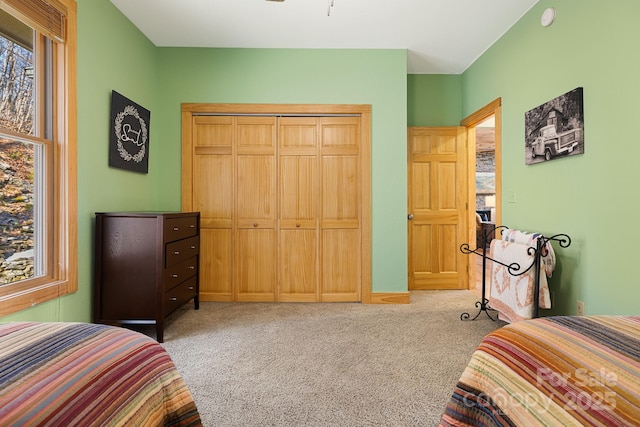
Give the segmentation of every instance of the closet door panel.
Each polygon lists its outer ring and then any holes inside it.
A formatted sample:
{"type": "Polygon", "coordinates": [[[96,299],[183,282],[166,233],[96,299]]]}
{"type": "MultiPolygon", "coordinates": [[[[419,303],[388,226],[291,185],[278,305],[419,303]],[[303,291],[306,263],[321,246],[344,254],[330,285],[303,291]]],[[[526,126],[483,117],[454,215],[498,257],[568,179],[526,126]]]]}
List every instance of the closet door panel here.
{"type": "Polygon", "coordinates": [[[281,117],[278,123],[278,241],[279,248],[278,259],[278,301],[319,301],[318,263],[318,209],[319,205],[318,152],[319,123],[317,117],[281,117]]]}
{"type": "Polygon", "coordinates": [[[324,156],[322,160],[323,162],[322,177],[323,182],[322,191],[322,215],[323,225],[335,227],[341,226],[358,227],[360,214],[359,199],[358,170],[358,159],[354,156],[324,156]]]}
{"type": "Polygon", "coordinates": [[[321,117],[322,147],[323,153],[328,154],[357,155],[360,151],[360,119],[357,117],[321,117]]]}
{"type": "Polygon", "coordinates": [[[238,155],[237,162],[237,207],[236,211],[238,228],[257,227],[263,227],[275,228],[276,205],[275,190],[275,156],[238,155]]]}
{"type": "Polygon", "coordinates": [[[237,117],[236,141],[237,147],[236,168],[236,211],[238,228],[254,227],[265,228],[263,227],[274,228],[276,213],[276,167],[276,126],[274,117],[241,117],[237,117]]]}
{"type": "Polygon", "coordinates": [[[278,135],[279,141],[279,154],[283,154],[290,155],[315,153],[318,145],[318,137],[319,133],[318,118],[314,117],[283,117],[279,119],[278,135]]]}
{"type": "Polygon", "coordinates": [[[193,209],[201,212],[201,224],[200,293],[202,301],[229,301],[233,299],[232,285],[233,235],[234,203],[235,199],[233,150],[234,140],[234,118],[230,116],[195,116],[193,120],[193,193],[192,197],[193,209]]]}
{"type": "Polygon", "coordinates": [[[355,302],[360,301],[360,232],[356,229],[325,229],[322,233],[322,262],[321,269],[322,273],[321,302],[355,302]]]}
{"type": "Polygon", "coordinates": [[[196,149],[205,147],[209,148],[224,147],[229,148],[233,146],[234,130],[234,117],[230,116],[197,116],[193,118],[194,130],[194,144],[196,149]]]}
{"type": "Polygon", "coordinates": [[[279,280],[278,301],[312,302],[318,300],[318,244],[317,231],[313,229],[284,229],[279,232],[279,280]]]}
{"type": "Polygon", "coordinates": [[[318,301],[318,294],[318,237],[318,222],[317,218],[318,202],[316,158],[311,156],[280,156],[279,168],[280,172],[279,178],[280,194],[278,230],[279,241],[278,266],[278,301],[318,301]]]}
{"type": "Polygon", "coordinates": [[[360,270],[361,258],[360,202],[361,198],[360,187],[359,148],[359,120],[355,117],[325,117],[320,119],[321,129],[320,151],[321,155],[321,237],[321,301],[361,301],[361,274],[360,270]]]}
{"type": "Polygon", "coordinates": [[[271,155],[275,153],[276,121],[276,117],[244,116],[238,116],[236,119],[236,141],[238,152],[241,153],[247,152],[254,153],[260,152],[260,149],[264,149],[262,153],[271,155]]]}
{"type": "Polygon", "coordinates": [[[232,230],[228,229],[207,229],[201,231],[200,249],[201,253],[200,264],[200,293],[202,298],[207,301],[233,301],[233,296],[232,280],[233,272],[232,258],[233,248],[232,230]]]}
{"type": "Polygon", "coordinates": [[[236,124],[236,194],[235,243],[236,247],[235,258],[235,296],[237,301],[274,301],[276,293],[276,259],[277,255],[276,226],[276,117],[268,117],[238,116],[236,124]]]}
{"type": "Polygon", "coordinates": [[[317,160],[315,156],[280,156],[279,167],[279,213],[280,227],[289,228],[316,228],[318,212],[317,160]]]}
{"type": "Polygon", "coordinates": [[[318,119],[314,117],[284,117],[279,119],[278,133],[279,145],[278,149],[279,187],[279,217],[280,227],[289,228],[293,227],[316,228],[317,224],[319,199],[317,156],[318,146],[318,119]]]}
{"type": "Polygon", "coordinates": [[[236,255],[237,273],[236,277],[237,301],[275,301],[276,265],[276,250],[275,229],[241,229],[236,232],[236,255]]]}
{"type": "Polygon", "coordinates": [[[233,176],[233,167],[231,155],[197,155],[194,164],[194,208],[201,213],[201,227],[228,228],[232,228],[234,195],[233,176]]]}

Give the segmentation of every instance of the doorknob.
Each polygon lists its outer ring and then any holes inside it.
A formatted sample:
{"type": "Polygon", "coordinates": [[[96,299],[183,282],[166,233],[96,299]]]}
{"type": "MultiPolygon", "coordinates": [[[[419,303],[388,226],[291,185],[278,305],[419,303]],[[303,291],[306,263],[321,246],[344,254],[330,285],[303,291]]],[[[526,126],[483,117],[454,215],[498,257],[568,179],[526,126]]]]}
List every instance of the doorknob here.
{"type": "Polygon", "coordinates": [[[407,218],[409,219],[407,220],[412,220],[413,218],[413,214],[408,214],[407,218]]]}

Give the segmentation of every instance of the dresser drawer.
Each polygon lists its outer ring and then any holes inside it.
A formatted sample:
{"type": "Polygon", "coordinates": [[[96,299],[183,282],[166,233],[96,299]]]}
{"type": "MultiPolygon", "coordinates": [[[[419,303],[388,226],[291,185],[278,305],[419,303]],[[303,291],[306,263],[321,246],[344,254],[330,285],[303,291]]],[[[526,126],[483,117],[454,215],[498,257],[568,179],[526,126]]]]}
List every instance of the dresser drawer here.
{"type": "Polygon", "coordinates": [[[163,226],[164,239],[165,243],[171,242],[189,237],[194,236],[198,233],[198,221],[197,216],[184,216],[186,217],[165,218],[163,226]]]}
{"type": "Polygon", "coordinates": [[[197,296],[197,278],[195,276],[167,291],[164,295],[165,302],[164,309],[164,314],[166,315],[172,312],[191,299],[197,296]]]}
{"type": "Polygon", "coordinates": [[[167,268],[187,259],[198,255],[199,251],[199,236],[189,238],[166,244],[166,252],[165,267],[167,268]]]}
{"type": "Polygon", "coordinates": [[[186,260],[170,266],[165,270],[164,277],[164,289],[169,290],[179,283],[194,275],[198,272],[198,257],[194,256],[186,260]]]}

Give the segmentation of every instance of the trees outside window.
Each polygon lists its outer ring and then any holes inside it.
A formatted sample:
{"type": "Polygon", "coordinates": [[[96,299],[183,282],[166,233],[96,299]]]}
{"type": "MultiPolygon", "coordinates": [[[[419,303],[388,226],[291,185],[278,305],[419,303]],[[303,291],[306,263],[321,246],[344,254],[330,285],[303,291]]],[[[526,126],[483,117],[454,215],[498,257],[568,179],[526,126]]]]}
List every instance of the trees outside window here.
{"type": "MultiPolygon", "coordinates": [[[[36,147],[33,143],[19,141],[5,135],[0,141],[0,198],[0,285],[34,277],[34,189],[36,170],[34,162],[36,147]]],[[[9,130],[22,135],[34,135],[34,77],[35,77],[33,48],[34,30],[16,20],[2,20],[12,24],[10,28],[4,29],[5,24],[0,24],[0,128],[9,130]],[[21,43],[13,41],[12,33],[16,33],[16,26],[20,26],[19,32],[30,36],[21,43]]],[[[0,11],[5,19],[7,14],[0,11]]]]}

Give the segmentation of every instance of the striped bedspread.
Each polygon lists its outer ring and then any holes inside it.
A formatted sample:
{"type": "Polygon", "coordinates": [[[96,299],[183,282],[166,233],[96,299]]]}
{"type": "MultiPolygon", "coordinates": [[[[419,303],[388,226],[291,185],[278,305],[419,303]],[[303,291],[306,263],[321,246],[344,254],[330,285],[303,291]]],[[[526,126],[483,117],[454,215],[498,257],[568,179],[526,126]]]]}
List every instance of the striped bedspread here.
{"type": "Polygon", "coordinates": [[[199,414],[191,395],[169,356],[161,345],[152,339],[130,330],[103,325],[80,323],[44,323],[21,322],[0,324],[0,426],[182,426],[201,425],[199,414]]]}
{"type": "Polygon", "coordinates": [[[511,324],[488,334],[476,350],[458,383],[440,421],[441,426],[640,426],[640,316],[603,316],[565,317],[559,316],[527,320],[511,324]]]}

